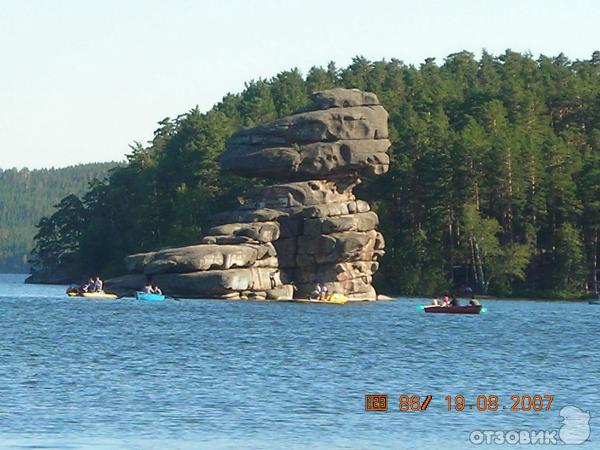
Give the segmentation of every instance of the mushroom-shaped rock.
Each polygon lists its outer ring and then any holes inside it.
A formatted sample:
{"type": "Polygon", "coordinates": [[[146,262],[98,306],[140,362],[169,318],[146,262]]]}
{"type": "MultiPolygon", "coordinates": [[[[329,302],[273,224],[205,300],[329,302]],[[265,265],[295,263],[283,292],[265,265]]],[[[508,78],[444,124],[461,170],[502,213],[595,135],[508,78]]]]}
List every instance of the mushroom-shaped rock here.
{"type": "Polygon", "coordinates": [[[253,300],[281,300],[307,296],[318,282],[353,300],[375,300],[376,293],[371,283],[379,264],[378,258],[385,253],[383,236],[377,231],[378,217],[367,202],[355,198],[353,190],[363,177],[384,174],[390,166],[387,115],[375,94],[354,89],[336,88],[314,93],[310,104],[293,114],[236,133],[231,137],[219,158],[222,167],[243,176],[271,178],[278,183],[247,190],[236,211],[217,214],[211,218],[212,227],[198,238],[199,244],[131,255],[124,261],[130,275],[111,280],[106,284],[121,294],[139,289],[149,277],[170,295],[194,297],[253,300]]]}
{"type": "Polygon", "coordinates": [[[218,158],[224,168],[243,176],[263,176],[282,179],[308,179],[320,177],[350,175],[367,176],[385,173],[389,166],[389,157],[386,152],[390,145],[388,138],[387,112],[380,104],[375,94],[352,89],[338,89],[316,92],[311,104],[297,113],[252,128],[239,131],[231,137],[224,152],[218,158]]]}

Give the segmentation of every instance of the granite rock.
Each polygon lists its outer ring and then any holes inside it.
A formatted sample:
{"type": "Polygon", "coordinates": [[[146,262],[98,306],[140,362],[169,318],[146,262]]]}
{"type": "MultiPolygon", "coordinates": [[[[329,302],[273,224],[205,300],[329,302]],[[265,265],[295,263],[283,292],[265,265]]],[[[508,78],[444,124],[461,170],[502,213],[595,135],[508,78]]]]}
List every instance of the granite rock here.
{"type": "Polygon", "coordinates": [[[377,230],[379,220],[366,201],[356,199],[353,191],[362,178],[386,173],[390,165],[387,115],[375,94],[354,89],[337,88],[313,93],[311,104],[293,114],[236,133],[231,137],[219,158],[222,167],[243,176],[273,178],[277,183],[249,190],[240,201],[241,205],[236,211],[217,214],[210,219],[214,225],[198,240],[200,244],[131,255],[124,261],[130,275],[110,280],[106,285],[120,292],[139,290],[150,279],[170,295],[232,299],[283,300],[309,295],[319,281],[331,291],[347,295],[351,300],[375,300],[377,295],[372,285],[372,278],[379,266],[378,260],[384,253],[384,238],[377,230]]]}
{"type": "MultiPolygon", "coordinates": [[[[283,117],[250,129],[241,130],[233,135],[229,141],[229,146],[250,146],[273,147],[322,141],[327,142],[342,140],[359,140],[388,139],[387,111],[380,105],[370,105],[309,111],[283,117]]],[[[227,151],[218,160],[225,169],[229,169],[228,163],[230,160],[227,151]]]]}
{"type": "Polygon", "coordinates": [[[388,171],[390,159],[387,150],[391,144],[387,138],[376,140],[342,140],[331,142],[319,142],[287,147],[266,147],[230,146],[225,156],[221,158],[230,171],[243,176],[251,173],[255,176],[284,179],[309,179],[324,176],[333,176],[353,174],[357,176],[365,177],[382,174],[388,171]]]}
{"type": "Polygon", "coordinates": [[[144,273],[148,275],[152,275],[164,273],[178,273],[202,271],[207,271],[213,269],[227,269],[241,267],[247,267],[253,264],[257,259],[257,251],[251,247],[239,245],[196,245],[177,248],[156,252],[151,260],[144,268],[144,273]]]}

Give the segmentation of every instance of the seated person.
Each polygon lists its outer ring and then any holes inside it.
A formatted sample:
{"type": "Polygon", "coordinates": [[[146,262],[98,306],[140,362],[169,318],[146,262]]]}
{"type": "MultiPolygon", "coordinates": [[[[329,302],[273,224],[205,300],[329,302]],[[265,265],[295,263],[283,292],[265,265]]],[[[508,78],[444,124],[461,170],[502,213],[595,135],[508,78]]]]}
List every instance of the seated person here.
{"type": "Polygon", "coordinates": [[[450,302],[450,306],[460,306],[460,303],[456,296],[453,295],[451,300],[450,302]]]}
{"type": "Polygon", "coordinates": [[[103,292],[103,282],[98,275],[94,281],[94,284],[95,292],[103,292]]]}
{"type": "Polygon", "coordinates": [[[317,284],[314,291],[309,295],[309,299],[320,299],[320,298],[322,294],[322,288],[320,283],[317,283],[317,284]]]}
{"type": "Polygon", "coordinates": [[[149,283],[148,283],[144,286],[143,291],[145,293],[153,293],[153,289],[151,284],[149,283]]]}
{"type": "Polygon", "coordinates": [[[90,278],[87,283],[84,287],[84,292],[89,292],[91,293],[96,292],[96,286],[95,281],[91,278],[90,278]]]}
{"type": "Polygon", "coordinates": [[[163,295],[161,294],[163,294],[161,289],[156,285],[153,285],[152,287],[151,285],[152,293],[157,294],[163,295]]]}

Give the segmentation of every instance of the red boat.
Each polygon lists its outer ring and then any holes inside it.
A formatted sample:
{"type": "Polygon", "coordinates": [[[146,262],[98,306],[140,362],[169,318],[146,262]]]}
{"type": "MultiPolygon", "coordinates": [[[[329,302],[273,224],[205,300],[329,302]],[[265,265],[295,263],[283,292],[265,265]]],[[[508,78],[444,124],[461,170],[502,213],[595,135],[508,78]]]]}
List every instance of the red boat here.
{"type": "Polygon", "coordinates": [[[458,314],[480,314],[482,310],[482,305],[452,306],[445,306],[427,305],[422,308],[427,313],[435,313],[458,314]]]}

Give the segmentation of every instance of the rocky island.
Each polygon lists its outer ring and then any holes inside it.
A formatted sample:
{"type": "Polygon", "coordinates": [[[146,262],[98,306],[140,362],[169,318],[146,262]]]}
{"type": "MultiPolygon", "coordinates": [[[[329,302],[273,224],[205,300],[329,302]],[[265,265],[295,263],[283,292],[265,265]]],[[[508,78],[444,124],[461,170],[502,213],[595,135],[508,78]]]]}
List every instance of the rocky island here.
{"type": "Polygon", "coordinates": [[[127,275],[107,281],[107,289],[125,294],[139,289],[149,278],[171,295],[204,298],[289,299],[308,296],[318,281],[328,287],[329,291],[344,294],[352,300],[376,300],[376,293],[371,281],[384,251],[384,238],[377,230],[378,218],[367,202],[357,199],[352,191],[362,178],[385,173],[389,167],[388,115],[375,94],[354,89],[338,88],[314,93],[311,104],[291,115],[248,129],[241,130],[231,137],[219,159],[223,168],[245,177],[264,177],[277,184],[251,190],[239,209],[213,216],[214,226],[194,245],[131,255],[126,258],[127,275]]]}

